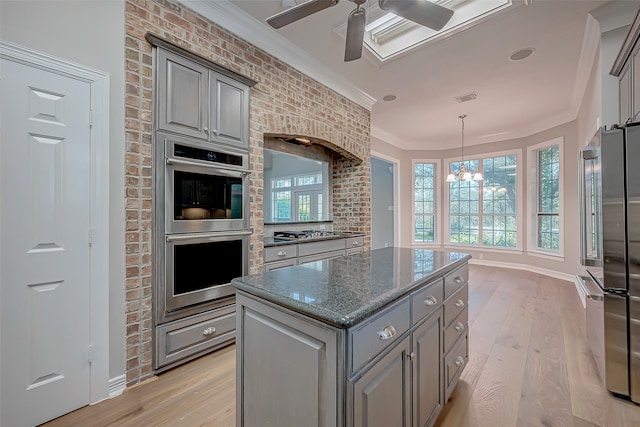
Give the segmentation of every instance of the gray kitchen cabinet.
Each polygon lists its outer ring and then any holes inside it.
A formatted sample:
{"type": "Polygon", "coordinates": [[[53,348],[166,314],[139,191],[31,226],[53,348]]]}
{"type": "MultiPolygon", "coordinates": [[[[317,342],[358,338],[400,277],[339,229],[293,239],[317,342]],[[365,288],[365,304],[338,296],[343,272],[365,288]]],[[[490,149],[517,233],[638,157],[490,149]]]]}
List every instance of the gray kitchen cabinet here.
{"type": "Polygon", "coordinates": [[[442,307],[412,331],[413,387],[413,427],[425,427],[433,424],[444,406],[444,390],[443,347],[443,324],[442,307]]]}
{"type": "Polygon", "coordinates": [[[337,258],[310,269],[300,267],[232,280],[237,289],[237,426],[244,427],[263,425],[296,426],[384,427],[430,427],[434,425],[468,360],[468,295],[466,258],[434,255],[434,272],[420,280],[414,275],[410,286],[398,285],[399,276],[406,277],[406,268],[414,268],[415,250],[404,248],[383,248],[363,254],[337,258]],[[380,297],[392,291],[394,298],[381,305],[380,297]]]}
{"type": "Polygon", "coordinates": [[[248,148],[249,138],[249,86],[175,53],[162,49],[158,49],[156,103],[158,107],[157,128],[163,130],[214,142],[218,142],[242,148],[248,148]]]}
{"type": "Polygon", "coordinates": [[[408,336],[399,342],[382,358],[360,376],[350,380],[348,387],[353,400],[352,408],[353,412],[347,412],[347,425],[355,427],[387,427],[391,426],[404,427],[410,427],[410,398],[411,394],[410,385],[410,341],[408,336]]]}
{"type": "Polygon", "coordinates": [[[631,122],[636,122],[640,113],[640,43],[637,42],[640,38],[640,10],[639,10],[625,39],[610,71],[610,75],[617,77],[619,80],[619,95],[620,123],[631,122]]]}
{"type": "Polygon", "coordinates": [[[333,238],[324,240],[304,241],[284,245],[266,246],[264,252],[264,271],[270,271],[274,269],[334,258],[346,255],[363,252],[364,248],[363,244],[364,240],[364,236],[353,236],[345,238],[333,238]]]}

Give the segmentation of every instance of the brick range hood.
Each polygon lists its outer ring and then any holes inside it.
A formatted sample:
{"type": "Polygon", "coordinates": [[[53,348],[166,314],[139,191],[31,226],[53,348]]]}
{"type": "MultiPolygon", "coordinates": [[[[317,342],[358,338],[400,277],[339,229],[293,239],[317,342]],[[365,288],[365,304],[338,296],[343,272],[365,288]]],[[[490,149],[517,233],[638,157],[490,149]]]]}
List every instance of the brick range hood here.
{"type": "Polygon", "coordinates": [[[249,226],[251,233],[249,247],[249,273],[262,271],[264,222],[263,215],[263,183],[265,134],[284,138],[307,137],[318,147],[323,146],[338,154],[333,157],[332,182],[334,228],[340,230],[365,233],[365,247],[370,247],[370,110],[316,81],[275,57],[246,42],[205,17],[183,5],[169,0],[125,0],[125,133],[126,145],[125,150],[126,280],[125,284],[126,360],[126,379],[129,386],[154,375],[152,364],[153,333],[152,324],[152,159],[152,119],[153,75],[152,45],[145,39],[146,32],[152,32],[187,50],[258,82],[250,91],[249,193],[249,226]]]}
{"type": "Polygon", "coordinates": [[[321,146],[351,162],[351,166],[357,166],[363,163],[363,159],[348,151],[329,141],[305,135],[289,135],[265,133],[264,138],[264,148],[274,148],[284,152],[288,152],[292,154],[305,155],[305,151],[286,147],[288,146],[281,143],[292,144],[305,147],[321,146]],[[268,141],[274,141],[270,145],[268,141]],[[277,141],[281,141],[280,145],[277,141]]]}

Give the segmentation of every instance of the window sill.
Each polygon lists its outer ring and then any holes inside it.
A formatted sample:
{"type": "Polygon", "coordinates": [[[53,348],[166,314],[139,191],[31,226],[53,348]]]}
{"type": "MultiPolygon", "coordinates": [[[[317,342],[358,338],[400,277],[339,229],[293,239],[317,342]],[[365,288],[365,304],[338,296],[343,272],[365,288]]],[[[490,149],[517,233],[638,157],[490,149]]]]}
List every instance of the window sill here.
{"type": "Polygon", "coordinates": [[[442,244],[438,242],[412,242],[410,247],[419,248],[442,248],[442,244]]]}
{"type": "Polygon", "coordinates": [[[527,251],[527,255],[528,255],[540,258],[552,260],[557,261],[564,261],[564,255],[559,253],[544,252],[540,251],[531,250],[527,251]]]}
{"type": "Polygon", "coordinates": [[[515,255],[524,253],[523,249],[517,248],[502,248],[483,246],[472,245],[456,244],[449,243],[444,245],[444,249],[453,250],[465,249],[466,250],[481,252],[497,253],[510,254],[515,255]]]}

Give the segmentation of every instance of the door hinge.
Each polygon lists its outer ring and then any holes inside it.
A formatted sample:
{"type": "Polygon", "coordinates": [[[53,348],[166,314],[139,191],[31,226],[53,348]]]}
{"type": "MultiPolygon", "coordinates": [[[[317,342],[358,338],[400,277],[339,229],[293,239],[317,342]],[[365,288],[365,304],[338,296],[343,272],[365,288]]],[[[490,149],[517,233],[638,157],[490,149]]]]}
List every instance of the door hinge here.
{"type": "Polygon", "coordinates": [[[94,350],[92,345],[89,345],[88,350],[88,363],[90,364],[93,362],[94,358],[94,350]]]}

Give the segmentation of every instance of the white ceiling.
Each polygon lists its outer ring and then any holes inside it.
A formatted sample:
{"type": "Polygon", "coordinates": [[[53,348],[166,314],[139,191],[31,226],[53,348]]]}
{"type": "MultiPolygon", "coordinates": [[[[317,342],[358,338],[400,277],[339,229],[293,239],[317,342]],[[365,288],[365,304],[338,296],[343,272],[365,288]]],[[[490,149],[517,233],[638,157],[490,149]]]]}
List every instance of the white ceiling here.
{"type": "MultiPolygon", "coordinates": [[[[474,27],[421,47],[388,63],[381,64],[371,60],[367,51],[361,60],[343,63],[344,40],[333,31],[344,23],[349,13],[355,6],[351,1],[343,0],[337,5],[277,30],[264,23],[266,18],[282,10],[281,0],[232,0],[229,4],[245,12],[257,32],[262,34],[262,38],[287,39],[296,57],[310,66],[316,61],[322,63],[315,69],[332,74],[338,85],[355,87],[355,91],[372,97],[372,135],[405,149],[442,149],[458,147],[460,143],[460,115],[465,113],[465,144],[476,144],[525,136],[574,119],[587,80],[596,46],[582,46],[586,34],[600,32],[592,19],[588,24],[588,12],[607,2],[594,0],[528,0],[528,6],[517,0],[519,5],[474,27]],[[534,55],[516,63],[507,58],[516,51],[530,47],[535,49],[534,55]],[[476,91],[479,99],[459,104],[454,97],[476,91]],[[394,102],[381,101],[388,93],[398,96],[394,102]]],[[[220,24],[232,30],[224,21],[220,20],[220,24]]]]}

